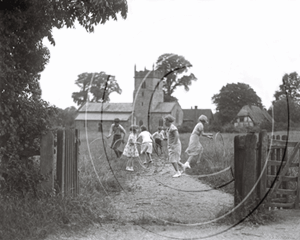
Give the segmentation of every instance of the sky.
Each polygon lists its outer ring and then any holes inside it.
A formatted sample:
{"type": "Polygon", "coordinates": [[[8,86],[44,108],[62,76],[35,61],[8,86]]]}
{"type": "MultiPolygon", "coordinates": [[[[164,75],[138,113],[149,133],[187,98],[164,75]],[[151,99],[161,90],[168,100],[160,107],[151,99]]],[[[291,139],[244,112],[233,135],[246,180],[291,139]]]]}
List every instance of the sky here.
{"type": "Polygon", "coordinates": [[[197,81],[193,82],[188,93],[181,87],[177,88],[174,94],[183,109],[190,108],[196,106],[201,109],[211,109],[214,113],[217,107],[212,102],[213,95],[219,93],[222,87],[227,84],[240,82],[250,85],[262,100],[263,105],[267,108],[271,106],[275,91],[279,89],[284,74],[294,72],[300,73],[300,1],[296,0],[128,0],[128,14],[125,20],[119,16],[117,21],[112,20],[103,25],[96,25],[94,33],[89,33],[78,24],[75,29],[53,29],[53,35],[57,45],[53,46],[45,38],[44,43],[49,49],[51,56],[50,60],[45,69],[41,74],[41,80],[42,98],[51,104],[63,109],[72,106],[77,107],[72,98],[72,92],[79,91],[79,87],[74,83],[78,75],[85,72],[99,72],[103,71],[110,75],[114,75],[122,90],[122,94],[112,93],[110,97],[112,102],[132,102],[134,86],[134,65],[137,71],[152,68],[159,56],[166,53],[180,54],[194,66],[188,70],[196,76],[197,81]]]}

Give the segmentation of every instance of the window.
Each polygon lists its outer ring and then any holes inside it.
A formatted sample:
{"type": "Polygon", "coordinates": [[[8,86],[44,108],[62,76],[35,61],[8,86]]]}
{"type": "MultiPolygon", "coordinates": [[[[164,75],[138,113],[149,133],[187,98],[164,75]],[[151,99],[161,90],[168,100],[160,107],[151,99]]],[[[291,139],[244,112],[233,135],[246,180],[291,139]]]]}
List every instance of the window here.
{"type": "Polygon", "coordinates": [[[143,121],[141,119],[139,122],[139,126],[142,126],[143,125],[143,121]]]}
{"type": "Polygon", "coordinates": [[[144,97],[144,92],[141,93],[142,97],[144,97]]]}
{"type": "Polygon", "coordinates": [[[141,102],[141,106],[143,106],[143,102],[141,102]]]}

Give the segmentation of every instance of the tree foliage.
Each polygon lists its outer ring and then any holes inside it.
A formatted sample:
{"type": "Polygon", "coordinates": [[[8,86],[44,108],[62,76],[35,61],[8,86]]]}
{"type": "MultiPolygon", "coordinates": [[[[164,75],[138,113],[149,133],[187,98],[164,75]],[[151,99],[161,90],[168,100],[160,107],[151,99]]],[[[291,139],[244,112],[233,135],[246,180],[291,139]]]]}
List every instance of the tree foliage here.
{"type": "Polygon", "coordinates": [[[297,72],[293,72],[289,74],[285,74],[282,79],[282,83],[279,87],[279,90],[275,92],[274,96],[276,100],[285,99],[288,97],[289,99],[298,102],[300,105],[300,78],[297,72]]]}
{"type": "Polygon", "coordinates": [[[114,77],[107,75],[104,71],[99,73],[84,73],[80,74],[75,82],[76,85],[80,88],[80,92],[73,92],[72,95],[73,101],[78,105],[84,104],[87,100],[91,102],[109,102],[110,100],[109,96],[112,92],[116,92],[120,94],[122,91],[114,77]]]}
{"type": "Polygon", "coordinates": [[[123,18],[126,18],[127,10],[127,4],[125,0],[116,1],[110,0],[76,0],[72,1],[66,0],[2,0],[0,3],[0,69],[0,102],[0,119],[1,123],[0,136],[0,182],[1,180],[1,174],[7,180],[5,184],[0,185],[9,187],[8,180],[20,184],[28,184],[31,182],[17,177],[22,176],[30,176],[30,174],[21,175],[27,171],[21,167],[24,157],[28,156],[38,149],[40,136],[46,131],[51,128],[57,113],[57,109],[41,99],[41,90],[39,85],[40,73],[45,67],[49,60],[50,56],[48,49],[44,47],[42,42],[45,37],[54,45],[55,43],[52,33],[52,28],[74,27],[75,22],[79,22],[88,32],[92,32],[95,24],[104,23],[111,18],[116,20],[119,12],[123,18]],[[15,182],[11,179],[15,177],[15,182]]]}
{"type": "MultiPolygon", "coordinates": [[[[276,91],[274,95],[275,99],[273,103],[274,118],[275,122],[288,123],[286,122],[300,123],[300,78],[296,71],[291,73],[283,75],[282,82],[279,86],[279,90],[276,91]]],[[[271,108],[269,111],[271,112],[271,108]]]]}
{"type": "Polygon", "coordinates": [[[219,117],[222,124],[229,123],[237,114],[244,105],[254,105],[259,107],[263,107],[260,97],[258,97],[256,93],[248,84],[240,83],[234,84],[236,83],[232,83],[222,87],[219,94],[215,94],[212,98],[213,103],[216,104],[216,109],[219,113],[219,117]]]}
{"type": "Polygon", "coordinates": [[[188,69],[192,67],[191,63],[182,56],[174,54],[162,54],[158,59],[156,63],[156,70],[161,73],[164,77],[164,83],[163,87],[164,97],[164,101],[170,102],[178,100],[172,95],[177,87],[183,86],[186,91],[189,91],[189,88],[192,83],[192,81],[196,81],[197,79],[193,73],[188,74],[190,75],[185,74],[188,73],[188,69]]]}

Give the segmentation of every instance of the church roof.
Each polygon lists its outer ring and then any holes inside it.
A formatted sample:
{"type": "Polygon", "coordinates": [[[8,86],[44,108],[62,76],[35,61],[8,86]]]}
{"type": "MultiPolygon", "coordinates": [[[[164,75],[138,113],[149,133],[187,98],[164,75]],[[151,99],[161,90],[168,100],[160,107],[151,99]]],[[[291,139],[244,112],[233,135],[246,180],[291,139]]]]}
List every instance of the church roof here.
{"type": "Polygon", "coordinates": [[[78,110],[78,112],[118,112],[130,112],[130,114],[133,110],[133,108],[132,103],[94,103],[88,102],[90,103],[87,103],[78,110]]]}
{"type": "Polygon", "coordinates": [[[119,118],[121,122],[122,121],[129,121],[127,120],[131,117],[131,113],[103,113],[101,114],[100,112],[96,113],[92,113],[88,112],[87,113],[83,112],[80,112],[76,118],[75,120],[88,120],[101,121],[99,120],[106,121],[112,121],[116,118],[119,118]]]}
{"type": "Polygon", "coordinates": [[[178,102],[161,102],[159,103],[158,103],[154,110],[151,112],[158,113],[170,113],[176,104],[178,104],[178,102]]]}

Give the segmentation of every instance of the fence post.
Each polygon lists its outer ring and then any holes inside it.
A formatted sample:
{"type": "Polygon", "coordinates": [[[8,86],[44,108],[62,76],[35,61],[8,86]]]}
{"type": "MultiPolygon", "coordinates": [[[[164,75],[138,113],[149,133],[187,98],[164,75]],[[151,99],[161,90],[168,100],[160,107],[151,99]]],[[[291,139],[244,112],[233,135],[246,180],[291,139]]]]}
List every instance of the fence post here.
{"type": "Polygon", "coordinates": [[[256,156],[257,136],[254,134],[248,134],[245,136],[236,136],[234,140],[234,156],[235,178],[235,194],[234,198],[235,206],[237,206],[240,202],[244,200],[243,204],[238,208],[235,214],[238,218],[243,218],[249,211],[253,209],[252,205],[256,203],[257,193],[257,189],[254,189],[248,197],[247,196],[250,192],[254,186],[257,180],[257,161],[256,156]]]}
{"type": "Polygon", "coordinates": [[[65,131],[63,130],[58,130],[57,133],[57,170],[56,168],[57,174],[57,179],[59,190],[62,196],[63,198],[64,196],[64,188],[65,176],[64,172],[65,164],[65,131]]]}
{"type": "MultiPolygon", "coordinates": [[[[257,148],[256,150],[257,142],[257,136],[254,134],[247,134],[245,140],[245,158],[243,166],[243,199],[248,195],[257,181],[257,163],[256,154],[257,148]]],[[[257,198],[257,189],[258,188],[254,189],[245,202],[245,206],[246,208],[251,207],[257,198]]]]}
{"type": "Polygon", "coordinates": [[[244,140],[244,136],[242,136],[236,135],[234,139],[234,178],[235,180],[234,185],[235,189],[234,198],[234,202],[235,206],[239,204],[241,202],[243,193],[242,194],[243,186],[242,178],[243,176],[243,157],[241,157],[243,152],[244,144],[243,146],[244,140]]]}
{"type": "Polygon", "coordinates": [[[47,176],[47,180],[42,182],[41,185],[42,189],[48,192],[52,192],[52,191],[54,187],[54,138],[52,132],[49,131],[48,133],[43,136],[42,136],[41,140],[40,155],[40,160],[41,174],[43,174],[46,178],[47,176]]]}
{"type": "Polygon", "coordinates": [[[258,179],[261,173],[262,175],[258,184],[258,198],[260,202],[265,196],[267,189],[267,166],[265,168],[265,165],[267,162],[268,142],[268,137],[267,132],[266,130],[262,130],[259,134],[258,150],[257,169],[257,177],[258,179]]]}

